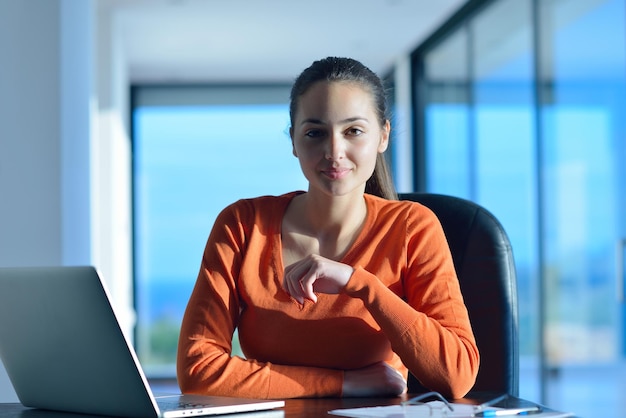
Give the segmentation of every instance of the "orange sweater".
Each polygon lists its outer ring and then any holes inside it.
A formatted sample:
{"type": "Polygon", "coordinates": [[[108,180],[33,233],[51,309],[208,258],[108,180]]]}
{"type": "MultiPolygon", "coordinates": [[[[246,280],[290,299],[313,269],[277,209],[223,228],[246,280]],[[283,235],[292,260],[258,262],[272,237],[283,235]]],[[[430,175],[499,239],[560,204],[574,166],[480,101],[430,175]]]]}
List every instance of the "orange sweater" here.
{"type": "Polygon", "coordinates": [[[425,387],[451,397],[463,397],[473,385],[478,370],[479,356],[445,237],[436,216],[421,204],[405,201],[390,201],[365,194],[368,211],[365,225],[352,247],[341,261],[354,267],[355,271],[341,295],[320,294],[317,303],[307,301],[300,307],[282,288],[283,264],[281,238],[281,223],[285,211],[295,192],[281,196],[241,200],[224,209],[216,220],[204,253],[198,278],[187,307],[181,328],[177,365],[179,383],[183,392],[258,398],[341,396],[344,370],[364,367],[380,361],[386,361],[406,376],[408,368],[425,387]],[[236,327],[246,359],[231,355],[231,340],[236,327]]]}

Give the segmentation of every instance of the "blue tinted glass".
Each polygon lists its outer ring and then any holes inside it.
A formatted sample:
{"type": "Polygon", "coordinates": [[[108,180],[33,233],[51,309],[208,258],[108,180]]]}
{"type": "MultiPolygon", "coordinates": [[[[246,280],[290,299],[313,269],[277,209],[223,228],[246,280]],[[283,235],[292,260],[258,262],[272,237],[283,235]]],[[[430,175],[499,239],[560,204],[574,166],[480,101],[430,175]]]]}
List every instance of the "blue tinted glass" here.
{"type": "Polygon", "coordinates": [[[520,395],[581,416],[609,416],[620,410],[626,379],[623,362],[626,355],[626,305],[617,301],[623,288],[626,235],[626,38],[626,0],[497,0],[477,8],[447,35],[419,53],[425,70],[417,89],[426,103],[423,116],[427,166],[429,192],[462,193],[449,184],[469,182],[469,197],[491,210],[504,225],[513,244],[518,279],[520,348],[520,395]],[[460,110],[465,103],[467,121],[457,117],[457,125],[466,124],[466,133],[456,133],[456,127],[430,125],[455,121],[445,114],[460,110]],[[449,48],[467,32],[471,33],[465,47],[469,57],[463,56],[461,48],[449,48]],[[464,72],[458,68],[459,62],[471,68],[464,72]],[[453,142],[468,144],[454,149],[453,142]],[[468,164],[458,156],[465,153],[468,164]]]}
{"type": "Polygon", "coordinates": [[[537,181],[534,63],[531,8],[531,2],[527,0],[507,0],[497,2],[471,22],[474,56],[472,61],[474,114],[475,154],[475,200],[487,208],[500,220],[508,234],[514,251],[518,285],[519,313],[520,388],[522,398],[539,399],[539,358],[540,353],[539,334],[539,274],[537,181]]]}
{"type": "Polygon", "coordinates": [[[625,356],[624,333],[625,307],[616,298],[616,250],[624,237],[626,217],[625,196],[624,146],[626,134],[626,2],[622,0],[571,0],[566,2],[550,0],[541,3],[543,48],[553,56],[541,66],[542,116],[544,199],[546,295],[546,362],[552,369],[560,371],[559,378],[549,382],[555,397],[545,400],[556,406],[558,401],[565,405],[581,402],[581,407],[575,411],[582,416],[611,415],[620,407],[626,382],[623,364],[625,356]],[[594,406],[594,400],[602,397],[601,405],[594,406]]]}
{"type": "Polygon", "coordinates": [[[460,29],[447,38],[437,47],[427,53],[424,59],[424,71],[425,75],[423,92],[424,98],[424,140],[426,168],[426,191],[451,195],[471,199],[473,170],[470,126],[471,120],[471,108],[468,82],[469,72],[467,65],[467,47],[468,37],[466,31],[460,29]]]}
{"type": "Polygon", "coordinates": [[[465,104],[433,103],[426,107],[426,135],[427,141],[426,145],[427,187],[428,191],[451,195],[466,198],[470,198],[471,177],[470,172],[469,136],[467,131],[469,114],[469,106],[465,104]]]}

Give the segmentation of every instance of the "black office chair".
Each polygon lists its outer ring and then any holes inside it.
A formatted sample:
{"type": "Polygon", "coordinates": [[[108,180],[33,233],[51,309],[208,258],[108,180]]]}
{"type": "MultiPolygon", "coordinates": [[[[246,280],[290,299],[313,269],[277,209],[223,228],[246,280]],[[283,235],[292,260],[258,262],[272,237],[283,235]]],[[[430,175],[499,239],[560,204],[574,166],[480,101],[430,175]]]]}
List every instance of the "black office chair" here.
{"type": "MultiPolygon", "coordinates": [[[[477,379],[472,391],[484,391],[506,393],[518,397],[519,391],[518,312],[516,274],[511,244],[501,224],[489,211],[477,204],[464,199],[444,195],[424,193],[408,193],[399,195],[401,200],[409,200],[418,202],[430,208],[440,220],[450,247],[465,303],[467,307],[480,354],[481,361],[477,379]]],[[[409,376],[409,392],[418,393],[425,390],[413,376],[409,376]]]]}

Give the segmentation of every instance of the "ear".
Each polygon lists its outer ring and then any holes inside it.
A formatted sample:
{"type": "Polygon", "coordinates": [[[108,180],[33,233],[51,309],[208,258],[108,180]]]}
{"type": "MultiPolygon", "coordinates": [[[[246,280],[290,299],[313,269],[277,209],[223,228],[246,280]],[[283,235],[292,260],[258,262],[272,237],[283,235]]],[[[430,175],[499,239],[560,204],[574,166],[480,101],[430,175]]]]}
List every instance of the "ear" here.
{"type": "Polygon", "coordinates": [[[292,146],[292,154],[297,158],[298,156],[294,145],[293,132],[293,127],[290,127],[289,130],[289,135],[291,140],[292,146]]]}
{"type": "Polygon", "coordinates": [[[391,129],[389,120],[386,120],[384,125],[381,130],[381,138],[378,147],[378,151],[379,153],[383,153],[387,149],[389,144],[390,130],[391,129]]]}

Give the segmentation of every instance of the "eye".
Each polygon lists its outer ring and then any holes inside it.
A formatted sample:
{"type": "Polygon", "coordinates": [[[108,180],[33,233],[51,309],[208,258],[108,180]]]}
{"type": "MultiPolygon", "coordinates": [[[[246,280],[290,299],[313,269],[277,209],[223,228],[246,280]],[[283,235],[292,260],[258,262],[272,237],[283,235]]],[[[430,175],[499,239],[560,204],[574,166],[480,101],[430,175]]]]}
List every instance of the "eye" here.
{"type": "Polygon", "coordinates": [[[363,134],[365,132],[359,128],[353,127],[346,130],[346,135],[353,136],[359,136],[363,134]]]}
{"type": "Polygon", "coordinates": [[[324,131],[319,129],[309,129],[304,132],[304,136],[310,138],[319,138],[323,136],[324,135],[324,131]]]}

